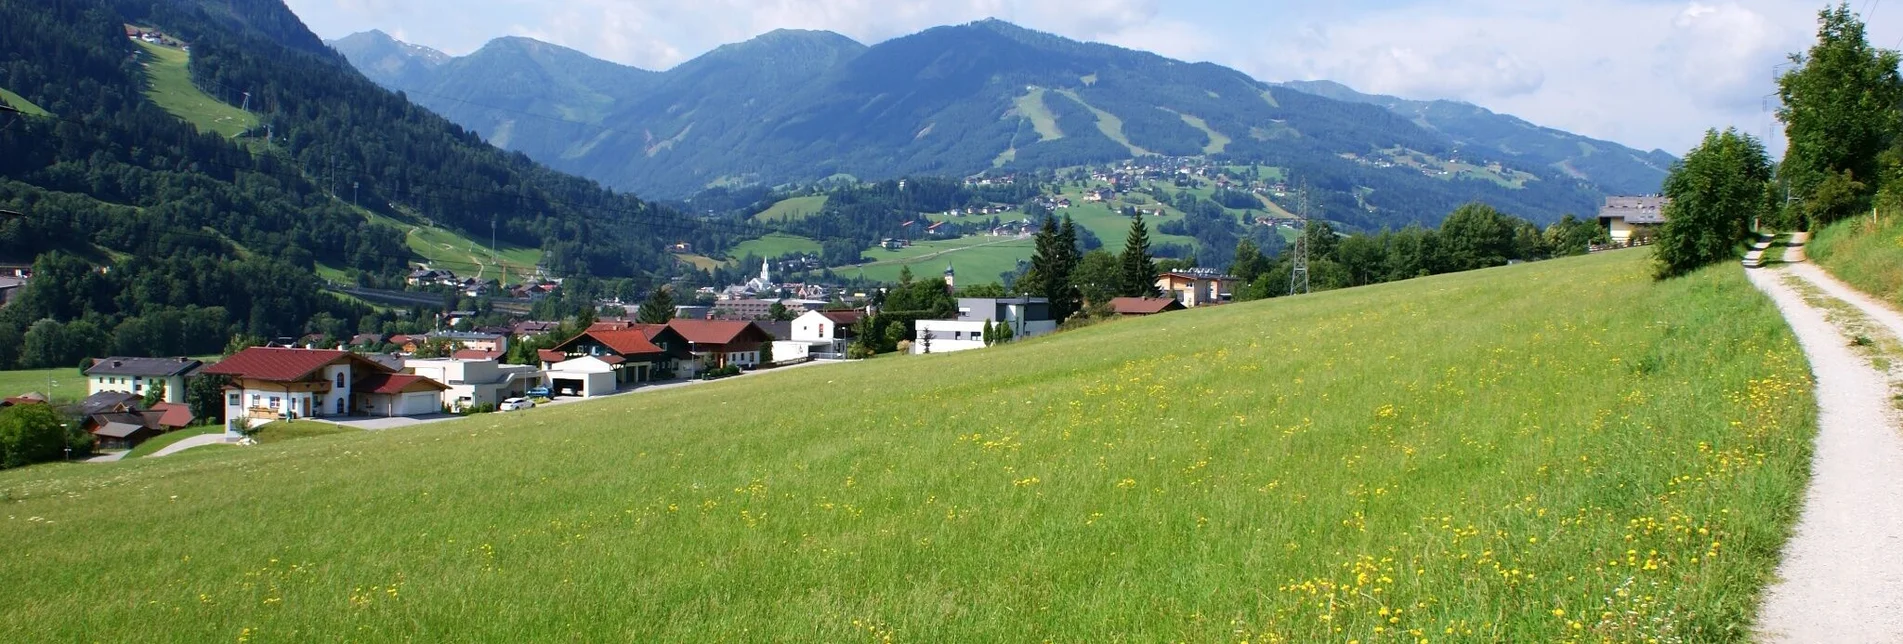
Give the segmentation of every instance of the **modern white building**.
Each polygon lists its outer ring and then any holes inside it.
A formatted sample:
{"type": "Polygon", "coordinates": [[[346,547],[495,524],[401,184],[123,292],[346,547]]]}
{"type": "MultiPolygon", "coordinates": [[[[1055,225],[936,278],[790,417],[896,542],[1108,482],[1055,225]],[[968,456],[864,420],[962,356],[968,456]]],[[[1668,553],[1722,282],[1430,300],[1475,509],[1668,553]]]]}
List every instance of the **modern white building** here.
{"type": "Polygon", "coordinates": [[[507,365],[493,359],[473,360],[449,359],[405,359],[404,368],[408,372],[440,382],[448,387],[443,402],[452,408],[468,408],[486,404],[495,405],[508,398],[526,396],[527,390],[544,385],[545,376],[542,370],[533,365],[507,365]]]}
{"type": "Polygon", "coordinates": [[[583,356],[547,364],[546,377],[552,392],[559,395],[590,397],[612,394],[618,390],[617,366],[626,361],[619,356],[606,355],[602,356],[583,356]]]}
{"type": "MultiPolygon", "coordinates": [[[[852,339],[854,326],[866,316],[865,311],[856,309],[843,311],[811,311],[793,320],[789,343],[799,343],[807,346],[805,353],[813,358],[832,359],[843,358],[852,339]]],[[[783,354],[779,343],[775,343],[775,360],[788,360],[791,356],[783,354]]]]}
{"type": "Polygon", "coordinates": [[[1058,323],[1051,318],[1048,299],[1043,298],[1020,297],[1016,298],[960,298],[959,303],[959,318],[947,320],[920,320],[916,322],[916,335],[913,341],[912,354],[957,352],[985,347],[983,330],[987,322],[996,327],[1007,326],[1011,329],[1013,340],[1022,339],[1054,333],[1058,323]]]}
{"type": "Polygon", "coordinates": [[[186,403],[186,379],[194,375],[204,365],[200,361],[182,357],[167,358],[110,357],[95,360],[93,365],[83,372],[87,378],[89,395],[105,392],[127,393],[143,397],[154,387],[164,387],[163,402],[186,403]]]}

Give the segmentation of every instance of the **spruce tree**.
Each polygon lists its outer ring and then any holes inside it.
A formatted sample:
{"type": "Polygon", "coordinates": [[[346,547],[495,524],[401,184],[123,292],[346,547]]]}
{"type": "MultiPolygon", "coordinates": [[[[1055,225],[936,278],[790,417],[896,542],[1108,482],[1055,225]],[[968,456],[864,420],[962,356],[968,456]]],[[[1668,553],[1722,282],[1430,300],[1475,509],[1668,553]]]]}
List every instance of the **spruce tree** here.
{"type": "Polygon", "coordinates": [[[1075,224],[1067,214],[1059,229],[1054,250],[1056,256],[1053,265],[1053,276],[1047,278],[1047,283],[1051,284],[1051,308],[1054,319],[1065,320],[1082,308],[1081,299],[1073,276],[1081,260],[1081,254],[1078,248],[1075,224]]]}
{"type": "Polygon", "coordinates": [[[1160,295],[1156,285],[1157,269],[1150,250],[1147,228],[1143,221],[1142,215],[1140,211],[1133,216],[1131,228],[1120,261],[1122,283],[1119,295],[1126,297],[1156,297],[1160,295]]]}
{"type": "Polygon", "coordinates": [[[640,306],[637,312],[637,321],[643,324],[666,324],[673,319],[675,312],[675,306],[670,293],[664,285],[655,288],[640,306]]]}

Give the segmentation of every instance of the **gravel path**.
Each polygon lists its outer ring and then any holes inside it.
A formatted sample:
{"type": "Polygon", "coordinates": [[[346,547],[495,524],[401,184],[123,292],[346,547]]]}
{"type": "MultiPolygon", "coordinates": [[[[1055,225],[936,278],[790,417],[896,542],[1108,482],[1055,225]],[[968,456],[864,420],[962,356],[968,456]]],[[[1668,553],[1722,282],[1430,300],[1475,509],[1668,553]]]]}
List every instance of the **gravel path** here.
{"type": "Polygon", "coordinates": [[[1816,381],[1820,414],[1811,481],[1793,538],[1786,544],[1776,581],[1767,592],[1757,628],[1760,640],[1771,642],[1903,642],[1903,432],[1899,432],[1888,379],[1854,351],[1839,330],[1784,280],[1787,275],[1808,276],[1802,266],[1748,271],[1753,282],[1777,303],[1809,358],[1816,381]]]}
{"type": "Polygon", "coordinates": [[[223,432],[189,437],[159,449],[150,454],[145,458],[154,458],[168,455],[192,448],[208,445],[228,443],[223,432]]]}

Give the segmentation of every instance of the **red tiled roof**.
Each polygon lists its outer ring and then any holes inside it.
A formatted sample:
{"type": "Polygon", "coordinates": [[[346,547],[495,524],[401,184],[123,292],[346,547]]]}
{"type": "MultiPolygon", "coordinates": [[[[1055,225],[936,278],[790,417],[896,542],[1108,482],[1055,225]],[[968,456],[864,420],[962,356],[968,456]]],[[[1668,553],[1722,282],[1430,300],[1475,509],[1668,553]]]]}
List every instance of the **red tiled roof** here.
{"type": "Polygon", "coordinates": [[[471,349],[464,349],[452,353],[451,358],[455,360],[491,360],[500,359],[504,353],[497,351],[486,351],[471,349]]]}
{"type": "Polygon", "coordinates": [[[373,375],[358,379],[352,386],[353,392],[359,394],[394,394],[401,393],[420,383],[424,383],[437,390],[447,390],[448,386],[426,377],[409,374],[390,374],[386,373],[373,375]]]}
{"type": "Polygon", "coordinates": [[[631,328],[632,324],[625,321],[599,321],[594,323],[589,327],[588,332],[594,332],[601,331],[605,332],[610,331],[621,331],[631,328]]]}
{"type": "Polygon", "coordinates": [[[626,359],[618,355],[605,355],[601,356],[597,356],[597,359],[609,365],[617,365],[626,363],[626,359]]]}
{"type": "Polygon", "coordinates": [[[633,324],[629,328],[641,330],[646,336],[651,341],[661,332],[668,328],[666,324],[633,324]]]}
{"type": "Polygon", "coordinates": [[[1146,315],[1184,308],[1178,301],[1170,298],[1149,298],[1122,297],[1111,299],[1110,304],[1111,308],[1119,315],[1146,315]]]}
{"type": "Polygon", "coordinates": [[[647,333],[639,329],[627,328],[613,331],[591,331],[586,334],[616,353],[624,356],[631,355],[660,354],[664,351],[651,341],[647,333]]]}
{"type": "MultiPolygon", "coordinates": [[[[697,344],[729,344],[738,340],[749,329],[758,329],[749,321],[686,320],[678,319],[669,323],[669,327],[678,333],[689,342],[697,344]]],[[[765,336],[764,331],[759,334],[765,336]]]]}
{"type": "Polygon", "coordinates": [[[162,402],[152,405],[150,411],[161,413],[157,423],[168,428],[180,428],[190,425],[195,418],[188,405],[177,403],[162,402]]]}
{"type": "Polygon", "coordinates": [[[388,368],[369,360],[356,357],[348,351],[253,347],[240,352],[204,369],[201,373],[277,381],[298,380],[324,367],[341,360],[354,359],[382,370],[388,368]]]}
{"type": "Polygon", "coordinates": [[[542,349],[537,352],[540,361],[550,363],[559,363],[567,360],[567,355],[562,351],[547,349],[542,349]]]}
{"type": "Polygon", "coordinates": [[[855,310],[835,311],[822,311],[821,315],[839,325],[851,325],[857,323],[866,316],[865,311],[856,309],[855,310]]]}

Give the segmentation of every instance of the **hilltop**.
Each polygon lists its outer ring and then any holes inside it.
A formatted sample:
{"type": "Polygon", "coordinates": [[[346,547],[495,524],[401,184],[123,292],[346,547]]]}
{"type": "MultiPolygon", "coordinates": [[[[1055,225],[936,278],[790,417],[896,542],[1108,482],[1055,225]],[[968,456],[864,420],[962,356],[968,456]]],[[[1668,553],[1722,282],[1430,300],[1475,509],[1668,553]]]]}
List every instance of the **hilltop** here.
{"type": "MultiPolygon", "coordinates": [[[[611,186],[680,199],[716,187],[810,182],[845,173],[864,180],[1045,170],[1150,156],[1199,156],[1236,164],[1261,163],[1309,180],[1328,209],[1361,212],[1379,224],[1433,223],[1458,204],[1477,199],[1543,222],[1593,210],[1604,192],[1655,192],[1664,174],[1659,158],[1600,141],[1601,155],[1575,150],[1563,158],[1525,145],[1526,137],[1481,135],[1488,131],[1533,128],[1523,121],[1482,111],[1458,119],[1424,120],[1376,104],[1261,82],[1233,69],[1050,35],[996,20],[930,29],[868,46],[831,32],[778,31],[715,50],[664,72],[623,69],[617,81],[549,70],[531,83],[513,71],[530,64],[530,56],[483,49],[464,64],[416,64],[430,69],[416,78],[376,73],[399,47],[382,34],[361,34],[332,43],[375,80],[511,149],[611,186]],[[1518,180],[1499,181],[1460,172],[1490,166],[1518,180]],[[625,99],[602,101],[609,89],[625,92],[625,99]]],[[[1541,129],[1574,144],[1585,138],[1541,129]]]]}
{"type": "Polygon", "coordinates": [[[0,637],[10,641],[125,639],[548,639],[1331,640],[1740,640],[1793,519],[1805,477],[1814,414],[1805,362],[1771,304],[1753,294],[1735,265],[1664,283],[1646,276],[1646,251],[1627,251],[1122,321],[990,349],[769,372],[714,384],[395,431],[350,434],[109,465],[45,465],[0,473],[0,540],[13,544],[0,575],[0,637]],[[102,556],[93,543],[138,556],[102,556]]]}

